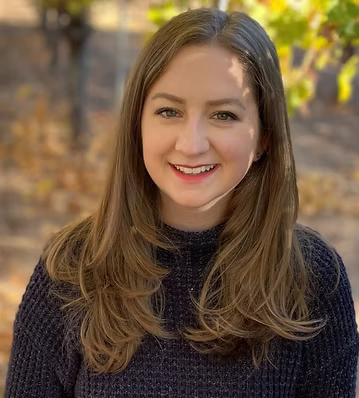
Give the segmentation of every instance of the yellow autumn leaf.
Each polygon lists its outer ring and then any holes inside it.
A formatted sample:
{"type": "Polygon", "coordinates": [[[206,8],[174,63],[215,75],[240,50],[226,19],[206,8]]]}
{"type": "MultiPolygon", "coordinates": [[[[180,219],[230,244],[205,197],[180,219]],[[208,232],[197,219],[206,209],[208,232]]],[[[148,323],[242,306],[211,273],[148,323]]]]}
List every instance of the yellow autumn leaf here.
{"type": "Polygon", "coordinates": [[[277,49],[278,56],[281,58],[282,57],[286,57],[290,56],[291,52],[291,47],[288,45],[284,45],[282,46],[278,46],[277,49]]]}
{"type": "Polygon", "coordinates": [[[275,12],[282,12],[286,9],[287,5],[287,0],[271,0],[270,3],[270,8],[275,12]]]}
{"type": "Polygon", "coordinates": [[[316,37],[312,44],[315,49],[319,50],[326,49],[324,48],[328,47],[329,43],[327,38],[322,36],[316,37]]]}
{"type": "Polygon", "coordinates": [[[342,103],[347,101],[351,98],[352,88],[351,83],[357,71],[357,66],[359,63],[359,56],[352,56],[344,65],[341,70],[338,76],[338,83],[339,91],[338,100],[342,103]]]}
{"type": "Polygon", "coordinates": [[[328,63],[330,59],[330,53],[327,51],[325,51],[320,54],[316,61],[316,68],[320,70],[322,70],[328,63]]]}

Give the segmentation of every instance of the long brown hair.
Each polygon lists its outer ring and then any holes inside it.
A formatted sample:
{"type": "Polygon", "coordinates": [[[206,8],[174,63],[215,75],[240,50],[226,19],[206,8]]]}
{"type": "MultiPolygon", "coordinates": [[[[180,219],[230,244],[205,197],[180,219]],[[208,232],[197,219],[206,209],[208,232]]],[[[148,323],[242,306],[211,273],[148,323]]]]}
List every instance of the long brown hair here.
{"type": "Polygon", "coordinates": [[[105,190],[97,211],[84,220],[67,225],[55,235],[44,250],[43,258],[52,279],[68,283],[77,289],[77,295],[70,294],[68,289],[58,291],[72,319],[80,319],[80,339],[86,363],[98,372],[118,372],[125,369],[146,333],[162,338],[177,338],[163,328],[164,296],[161,281],[169,273],[156,262],[156,249],[177,250],[165,236],[161,235],[162,227],[158,189],[146,171],[143,159],[140,127],[143,104],[149,90],[181,48],[188,45],[216,44],[237,55],[251,79],[259,109],[261,133],[268,141],[268,150],[260,160],[254,163],[244,178],[234,191],[224,220],[225,225],[219,238],[218,251],[203,286],[198,303],[194,298],[201,329],[188,328],[180,332],[195,349],[203,353],[215,353],[226,356],[244,347],[251,352],[254,364],[258,366],[262,360],[269,359],[269,344],[277,335],[287,339],[308,339],[318,333],[325,322],[311,319],[308,303],[311,293],[310,273],[303,256],[304,238],[299,239],[300,231],[304,228],[297,224],[298,198],[295,169],[285,99],[279,63],[275,47],[261,26],[244,13],[235,12],[228,14],[217,9],[198,9],[188,11],[175,17],[157,31],[141,52],[128,79],[120,111],[119,130],[116,137],[105,190]],[[158,299],[159,305],[156,312],[152,304],[153,296],[158,299]]]}

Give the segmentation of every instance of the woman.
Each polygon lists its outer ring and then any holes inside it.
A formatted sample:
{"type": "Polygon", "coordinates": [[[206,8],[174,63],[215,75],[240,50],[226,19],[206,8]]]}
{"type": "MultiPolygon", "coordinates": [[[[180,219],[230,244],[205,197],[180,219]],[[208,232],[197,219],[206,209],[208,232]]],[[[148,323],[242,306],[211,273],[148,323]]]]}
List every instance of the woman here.
{"type": "Polygon", "coordinates": [[[65,227],[48,244],[26,290],[15,321],[14,338],[6,386],[6,397],[307,397],[354,397],[359,341],[350,286],[340,257],[317,233],[296,223],[298,206],[296,176],[280,69],[275,48],[263,29],[247,15],[235,12],[229,15],[216,9],[196,9],[175,17],[155,34],[139,56],[127,83],[120,115],[121,119],[106,187],[99,209],[85,220],[65,227]]]}

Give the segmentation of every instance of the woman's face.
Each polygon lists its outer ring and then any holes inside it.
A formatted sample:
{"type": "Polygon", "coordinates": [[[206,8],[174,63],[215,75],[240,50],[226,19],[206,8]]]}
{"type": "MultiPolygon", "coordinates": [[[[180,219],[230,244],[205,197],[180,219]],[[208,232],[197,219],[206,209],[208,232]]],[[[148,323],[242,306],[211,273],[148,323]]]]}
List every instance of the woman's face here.
{"type": "Polygon", "coordinates": [[[242,65],[234,55],[225,49],[215,46],[204,45],[184,47],[172,61],[164,73],[151,88],[145,100],[141,123],[144,161],[146,169],[161,193],[162,204],[167,215],[174,211],[179,218],[182,210],[187,214],[191,211],[205,213],[215,206],[224,212],[230,193],[244,177],[254,160],[256,152],[260,150],[258,143],[259,133],[258,109],[251,86],[242,65]],[[178,171],[175,166],[183,168],[178,171]],[[211,171],[206,170],[215,166],[211,171]]]}

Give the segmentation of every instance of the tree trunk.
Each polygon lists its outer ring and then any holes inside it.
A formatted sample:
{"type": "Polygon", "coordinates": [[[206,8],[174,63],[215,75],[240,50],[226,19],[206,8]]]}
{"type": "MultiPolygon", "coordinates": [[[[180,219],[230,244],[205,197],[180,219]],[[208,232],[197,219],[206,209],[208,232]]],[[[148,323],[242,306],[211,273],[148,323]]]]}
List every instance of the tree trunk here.
{"type": "Polygon", "coordinates": [[[51,53],[50,66],[52,70],[56,70],[58,66],[58,56],[60,37],[61,36],[60,29],[60,17],[61,11],[60,7],[56,8],[47,8],[44,2],[42,2],[39,9],[40,27],[46,39],[47,45],[51,53]]]}
{"type": "Polygon", "coordinates": [[[86,120],[85,116],[86,96],[87,69],[86,56],[86,49],[91,30],[87,22],[87,12],[85,11],[78,16],[69,15],[69,24],[62,29],[69,46],[70,52],[70,60],[68,80],[68,86],[69,98],[71,106],[71,115],[72,137],[73,146],[79,149],[85,147],[85,142],[84,129],[86,120]]]}
{"type": "Polygon", "coordinates": [[[124,91],[125,82],[128,70],[127,61],[128,63],[129,41],[129,16],[128,9],[127,0],[118,0],[118,10],[120,17],[121,22],[119,25],[117,35],[117,47],[116,66],[116,70],[114,98],[114,108],[118,109],[122,100],[123,95],[124,91]]]}

